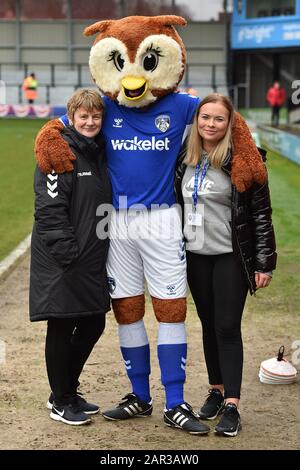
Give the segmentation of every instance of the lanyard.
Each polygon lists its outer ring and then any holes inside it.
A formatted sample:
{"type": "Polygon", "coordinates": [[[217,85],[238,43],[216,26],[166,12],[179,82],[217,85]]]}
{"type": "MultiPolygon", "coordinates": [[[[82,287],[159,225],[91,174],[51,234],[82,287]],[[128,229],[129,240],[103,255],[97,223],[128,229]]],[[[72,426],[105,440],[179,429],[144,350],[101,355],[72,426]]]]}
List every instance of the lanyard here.
{"type": "MultiPolygon", "coordinates": [[[[194,187],[193,194],[192,194],[194,210],[196,210],[197,203],[198,199],[198,182],[200,170],[200,166],[199,162],[196,166],[195,170],[194,183],[194,187]]],[[[201,190],[202,184],[205,177],[209,166],[209,162],[210,161],[206,160],[201,172],[199,189],[201,190]]]]}

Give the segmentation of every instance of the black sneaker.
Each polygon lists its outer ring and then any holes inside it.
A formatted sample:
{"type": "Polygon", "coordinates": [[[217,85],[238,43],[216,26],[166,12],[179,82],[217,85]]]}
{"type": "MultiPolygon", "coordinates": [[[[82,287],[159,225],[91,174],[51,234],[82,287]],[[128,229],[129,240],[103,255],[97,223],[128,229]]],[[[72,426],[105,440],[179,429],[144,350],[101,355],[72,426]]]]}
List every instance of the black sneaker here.
{"type": "MultiPolygon", "coordinates": [[[[78,410],[83,412],[89,415],[92,415],[98,413],[100,409],[99,406],[91,403],[88,403],[78,392],[74,401],[74,402],[77,406],[78,410]]],[[[54,396],[52,392],[51,391],[48,401],[46,405],[48,409],[52,409],[53,402],[54,400],[54,396]]]]}
{"type": "Polygon", "coordinates": [[[61,406],[56,405],[53,401],[52,409],[49,417],[56,421],[61,421],[66,424],[73,425],[81,425],[88,424],[91,420],[84,412],[80,411],[77,406],[73,404],[69,404],[61,406]]]}
{"type": "Polygon", "coordinates": [[[185,403],[174,408],[169,410],[165,409],[164,414],[164,423],[168,426],[178,428],[191,434],[205,434],[209,433],[210,429],[207,425],[201,423],[190,405],[185,403]]]}
{"type": "Polygon", "coordinates": [[[230,402],[225,405],[223,415],[220,420],[218,424],[215,428],[215,433],[219,435],[229,436],[233,437],[237,435],[240,430],[242,429],[240,415],[236,405],[230,402]]]}
{"type": "Polygon", "coordinates": [[[149,403],[140,400],[135,394],[131,393],[127,394],[117,406],[117,407],[106,411],[102,413],[103,417],[110,420],[124,420],[137,417],[146,417],[151,415],[153,409],[152,405],[152,401],[149,403]]]}
{"type": "Polygon", "coordinates": [[[204,404],[198,413],[199,418],[205,420],[211,420],[215,419],[218,415],[218,414],[222,412],[224,407],[224,398],[220,390],[213,388],[208,390],[208,395],[206,400],[204,404]]]}

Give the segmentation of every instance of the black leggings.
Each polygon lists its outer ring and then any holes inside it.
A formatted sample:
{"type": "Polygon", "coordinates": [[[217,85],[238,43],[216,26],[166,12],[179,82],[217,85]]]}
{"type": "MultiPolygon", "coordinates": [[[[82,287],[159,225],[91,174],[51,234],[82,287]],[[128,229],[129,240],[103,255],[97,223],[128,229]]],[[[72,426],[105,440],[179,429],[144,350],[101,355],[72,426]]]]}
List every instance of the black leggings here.
{"type": "Polygon", "coordinates": [[[187,274],[189,286],[202,324],[203,344],[205,357],[210,385],[224,384],[224,392],[225,398],[240,398],[243,362],[243,347],[241,333],[241,320],[247,294],[248,288],[242,269],[232,253],[220,255],[199,255],[187,251],[187,274]]]}
{"type": "Polygon", "coordinates": [[[76,394],[77,387],[79,386],[79,377],[84,365],[90,354],[94,346],[104,331],[106,316],[107,315],[103,314],[82,318],[61,319],[57,318],[49,319],[48,321],[45,351],[46,363],[49,383],[57,404],[60,405],[71,402],[76,394]]]}

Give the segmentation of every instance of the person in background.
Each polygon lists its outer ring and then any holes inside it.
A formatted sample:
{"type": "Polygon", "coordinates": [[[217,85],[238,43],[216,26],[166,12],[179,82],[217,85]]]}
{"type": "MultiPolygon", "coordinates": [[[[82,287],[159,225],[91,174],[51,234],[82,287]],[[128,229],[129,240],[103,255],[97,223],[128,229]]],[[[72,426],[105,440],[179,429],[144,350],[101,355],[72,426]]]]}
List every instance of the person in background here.
{"type": "Polygon", "coordinates": [[[96,227],[103,217],[96,217],[96,210],[101,204],[111,204],[111,191],[106,164],[103,139],[100,132],[104,110],[102,99],[96,90],[82,89],[75,92],[68,102],[67,109],[70,125],[63,130],[63,138],[69,145],[76,157],[73,172],[59,174],[51,173],[47,175],[36,168],[34,180],[35,202],[35,222],[32,233],[30,279],[30,321],[47,321],[47,328],[45,354],[48,378],[51,390],[47,406],[51,410],[50,417],[54,420],[73,425],[79,425],[89,423],[91,414],[99,412],[99,406],[89,403],[77,393],[80,374],[94,346],[104,331],[106,314],[110,309],[110,300],[107,282],[106,263],[109,245],[108,236],[97,237],[96,227]]]}
{"type": "Polygon", "coordinates": [[[38,82],[36,79],[35,73],[31,73],[29,76],[24,79],[22,88],[23,88],[25,96],[29,104],[34,104],[35,100],[36,100],[38,95],[37,90],[38,86],[38,82]]]}
{"type": "Polygon", "coordinates": [[[231,144],[231,131],[234,112],[231,101],[225,96],[215,93],[208,96],[199,104],[188,140],[185,160],[178,172],[182,176],[177,183],[177,193],[181,188],[184,205],[184,232],[186,240],[187,264],[187,276],[189,285],[202,326],[205,359],[208,372],[209,386],[208,397],[198,413],[201,420],[212,420],[224,412],[215,429],[216,434],[227,436],[236,436],[241,427],[239,408],[243,361],[243,349],[241,333],[241,320],[248,290],[252,295],[256,289],[267,287],[271,281],[276,264],[275,240],[271,216],[271,207],[267,177],[261,157],[257,156],[257,170],[265,174],[265,182],[261,184],[250,182],[249,188],[242,192],[238,192],[235,185],[236,181],[243,169],[232,159],[231,144]]]}
{"type": "Polygon", "coordinates": [[[188,87],[183,90],[190,95],[194,96],[198,96],[197,90],[195,88],[191,87],[188,87]]]}
{"type": "Polygon", "coordinates": [[[198,97],[198,93],[196,89],[190,86],[185,86],[187,87],[181,87],[177,89],[177,92],[182,93],[186,93],[192,96],[198,97]]]}
{"type": "Polygon", "coordinates": [[[271,107],[272,108],[272,112],[271,121],[272,125],[277,126],[279,125],[280,115],[280,110],[283,105],[285,102],[286,98],[286,94],[285,89],[281,86],[279,81],[275,81],[272,86],[268,89],[266,97],[268,103],[271,107]]]}

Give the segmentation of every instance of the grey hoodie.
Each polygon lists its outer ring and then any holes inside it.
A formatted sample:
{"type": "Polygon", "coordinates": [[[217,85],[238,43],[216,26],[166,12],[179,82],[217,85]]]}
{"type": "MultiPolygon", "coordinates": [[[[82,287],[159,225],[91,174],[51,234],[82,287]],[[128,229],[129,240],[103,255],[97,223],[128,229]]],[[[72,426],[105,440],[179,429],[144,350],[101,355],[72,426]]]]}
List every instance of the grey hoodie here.
{"type": "Polygon", "coordinates": [[[231,218],[231,197],[232,189],[230,177],[221,170],[209,166],[200,188],[201,175],[202,169],[200,171],[198,181],[198,197],[196,210],[202,222],[201,225],[188,225],[188,217],[194,210],[192,194],[194,190],[195,171],[195,167],[187,167],[182,182],[182,191],[184,202],[184,234],[187,240],[186,247],[187,250],[198,254],[209,255],[215,255],[233,252],[232,243],[232,233],[230,224],[231,218]]]}

